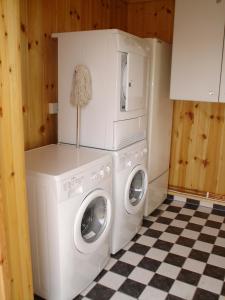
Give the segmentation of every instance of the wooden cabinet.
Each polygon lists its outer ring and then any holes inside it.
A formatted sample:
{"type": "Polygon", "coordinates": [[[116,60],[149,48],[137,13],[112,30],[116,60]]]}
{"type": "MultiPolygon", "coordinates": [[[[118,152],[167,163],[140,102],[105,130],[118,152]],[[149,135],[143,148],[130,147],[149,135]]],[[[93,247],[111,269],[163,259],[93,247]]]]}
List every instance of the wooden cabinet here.
{"type": "Polygon", "coordinates": [[[218,101],[225,102],[225,53],[223,61],[224,30],[225,20],[225,0],[176,0],[175,8],[174,33],[172,59],[170,99],[203,101],[218,102],[218,101]]]}

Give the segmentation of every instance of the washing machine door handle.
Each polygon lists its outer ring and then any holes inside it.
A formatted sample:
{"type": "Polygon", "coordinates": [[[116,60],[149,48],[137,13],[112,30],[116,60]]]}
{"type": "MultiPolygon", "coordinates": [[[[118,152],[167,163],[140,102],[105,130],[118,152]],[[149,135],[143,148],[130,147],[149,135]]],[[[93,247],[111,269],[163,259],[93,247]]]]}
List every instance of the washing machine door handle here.
{"type": "Polygon", "coordinates": [[[105,191],[101,189],[97,189],[89,194],[83,201],[76,215],[74,223],[74,240],[75,246],[78,251],[82,253],[91,253],[95,251],[99,248],[101,244],[105,242],[109,234],[109,230],[111,226],[112,211],[111,204],[111,198],[109,194],[105,191]]]}
{"type": "Polygon", "coordinates": [[[127,182],[125,188],[125,195],[124,199],[125,203],[124,203],[126,210],[129,214],[134,214],[136,213],[143,207],[147,190],[148,182],[148,176],[147,171],[144,165],[137,165],[131,172],[127,180],[127,182]]]}

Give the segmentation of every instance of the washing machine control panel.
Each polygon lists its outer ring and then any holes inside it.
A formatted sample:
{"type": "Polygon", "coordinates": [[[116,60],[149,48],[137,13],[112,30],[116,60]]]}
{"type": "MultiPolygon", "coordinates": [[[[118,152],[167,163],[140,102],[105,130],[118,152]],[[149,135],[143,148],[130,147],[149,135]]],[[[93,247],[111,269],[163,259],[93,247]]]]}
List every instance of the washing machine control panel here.
{"type": "Polygon", "coordinates": [[[120,155],[119,158],[118,163],[116,168],[118,171],[129,168],[132,168],[138,164],[143,163],[145,163],[147,159],[147,149],[146,147],[141,149],[135,149],[137,150],[127,152],[120,155]]]}
{"type": "Polygon", "coordinates": [[[111,177],[112,169],[112,164],[110,163],[104,163],[106,164],[99,165],[93,168],[93,167],[86,171],[69,177],[63,181],[62,188],[62,193],[63,193],[61,201],[65,201],[67,199],[81,195],[86,192],[93,189],[101,187],[101,182],[111,177]]]}

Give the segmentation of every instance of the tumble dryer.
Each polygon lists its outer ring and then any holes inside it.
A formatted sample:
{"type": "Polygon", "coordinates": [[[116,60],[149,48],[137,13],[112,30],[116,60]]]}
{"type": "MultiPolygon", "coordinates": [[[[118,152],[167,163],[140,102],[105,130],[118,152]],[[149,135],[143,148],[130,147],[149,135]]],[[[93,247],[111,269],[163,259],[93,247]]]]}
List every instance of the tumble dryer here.
{"type": "Polygon", "coordinates": [[[92,100],[81,110],[80,144],[89,147],[111,150],[117,150],[127,146],[137,141],[143,140],[146,136],[147,121],[146,118],[146,103],[147,79],[146,81],[148,63],[144,40],[132,35],[116,29],[111,29],[107,30],[98,30],[77,32],[57,33],[52,35],[58,39],[58,100],[59,104],[58,111],[58,141],[63,143],[76,144],[76,109],[70,102],[70,96],[73,74],[75,66],[79,64],[85,65],[89,69],[92,80],[92,100]]]}
{"type": "Polygon", "coordinates": [[[142,223],[144,206],[148,183],[148,177],[146,168],[147,154],[147,148],[146,141],[141,141],[121,150],[112,152],[113,158],[113,199],[114,205],[113,216],[112,237],[111,252],[114,254],[126,245],[140,229],[142,223]]]}
{"type": "Polygon", "coordinates": [[[26,152],[27,185],[28,193],[29,214],[33,272],[34,292],[44,298],[51,300],[59,300],[72,299],[90,284],[103,268],[109,259],[110,247],[111,203],[111,194],[112,190],[111,181],[111,156],[95,149],[77,148],[71,145],[50,145],[26,152]]]}

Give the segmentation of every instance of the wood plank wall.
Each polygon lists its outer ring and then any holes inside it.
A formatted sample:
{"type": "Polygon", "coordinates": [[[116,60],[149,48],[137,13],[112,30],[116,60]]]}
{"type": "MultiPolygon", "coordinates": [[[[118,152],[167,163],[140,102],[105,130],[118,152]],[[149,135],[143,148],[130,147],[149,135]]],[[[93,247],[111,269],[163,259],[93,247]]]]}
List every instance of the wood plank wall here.
{"type": "Polygon", "coordinates": [[[20,29],[19,0],[1,0],[0,3],[0,103],[0,205],[0,299],[3,300],[29,300],[33,299],[30,250],[28,224],[26,195],[24,161],[24,140],[23,131],[22,108],[21,66],[20,53],[21,49],[20,36],[20,29]]]}
{"type": "Polygon", "coordinates": [[[59,32],[98,29],[115,28],[126,30],[127,24],[127,4],[121,0],[54,0],[49,1],[21,0],[21,30],[22,52],[23,95],[23,110],[25,141],[25,149],[29,149],[56,142],[57,140],[57,119],[55,115],[48,115],[48,102],[57,102],[57,45],[55,40],[51,39],[51,33],[59,32]]]}

